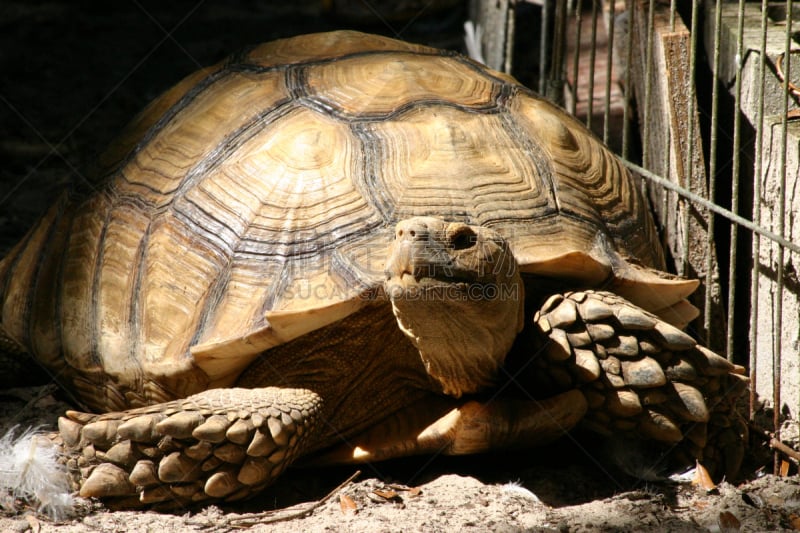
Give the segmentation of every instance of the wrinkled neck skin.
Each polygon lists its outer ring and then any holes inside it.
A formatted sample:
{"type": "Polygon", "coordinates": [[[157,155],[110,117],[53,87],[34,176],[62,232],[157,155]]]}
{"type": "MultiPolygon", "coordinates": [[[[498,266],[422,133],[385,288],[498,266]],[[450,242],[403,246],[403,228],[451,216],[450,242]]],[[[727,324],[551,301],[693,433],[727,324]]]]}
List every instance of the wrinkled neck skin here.
{"type": "Polygon", "coordinates": [[[416,239],[398,237],[390,249],[385,287],[399,326],[417,349],[428,374],[441,384],[444,393],[456,397],[482,390],[495,383],[498,371],[522,327],[524,320],[524,287],[514,258],[505,240],[496,233],[486,228],[444,222],[424,217],[424,222],[434,230],[430,235],[419,238],[421,231],[416,225],[416,239]],[[469,248],[449,244],[455,231],[462,231],[468,227],[477,244],[469,248]]]}
{"type": "Polygon", "coordinates": [[[518,332],[518,311],[507,306],[478,305],[471,301],[456,302],[426,301],[410,302],[394,299],[392,306],[400,328],[419,351],[423,363],[428,373],[441,384],[444,393],[455,397],[479,391],[494,384],[497,373],[511,347],[518,332]],[[496,320],[486,320],[490,316],[496,320]]]}

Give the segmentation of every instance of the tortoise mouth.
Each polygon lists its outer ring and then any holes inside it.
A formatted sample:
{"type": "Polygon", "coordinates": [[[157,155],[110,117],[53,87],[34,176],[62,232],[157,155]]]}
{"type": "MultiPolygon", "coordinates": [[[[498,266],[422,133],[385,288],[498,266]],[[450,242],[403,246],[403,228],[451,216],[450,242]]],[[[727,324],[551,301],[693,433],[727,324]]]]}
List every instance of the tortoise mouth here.
{"type": "Polygon", "coordinates": [[[487,289],[496,285],[469,274],[452,272],[439,275],[430,272],[425,269],[416,269],[414,273],[407,270],[402,271],[399,275],[388,275],[384,285],[385,291],[391,300],[433,300],[446,301],[472,299],[484,299],[487,293],[497,292],[487,289]]]}

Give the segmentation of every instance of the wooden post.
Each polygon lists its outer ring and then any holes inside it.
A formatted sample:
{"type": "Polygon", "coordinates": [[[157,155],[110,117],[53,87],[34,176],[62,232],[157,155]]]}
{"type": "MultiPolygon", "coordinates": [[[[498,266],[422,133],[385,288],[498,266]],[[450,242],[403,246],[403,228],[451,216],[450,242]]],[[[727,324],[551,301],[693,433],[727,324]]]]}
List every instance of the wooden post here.
{"type": "Polygon", "coordinates": [[[513,27],[514,13],[510,0],[471,0],[469,7],[470,20],[475,26],[480,28],[482,54],[486,65],[493,69],[507,73],[511,73],[511,66],[514,34],[513,27]]]}

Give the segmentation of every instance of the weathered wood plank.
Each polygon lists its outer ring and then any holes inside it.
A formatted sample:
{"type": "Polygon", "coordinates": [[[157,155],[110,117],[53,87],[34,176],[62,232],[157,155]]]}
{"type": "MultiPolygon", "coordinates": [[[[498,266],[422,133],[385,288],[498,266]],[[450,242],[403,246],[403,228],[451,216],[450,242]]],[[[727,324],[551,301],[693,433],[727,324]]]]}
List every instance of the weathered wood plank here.
{"type": "Polygon", "coordinates": [[[514,34],[513,27],[514,12],[510,0],[470,0],[469,11],[470,20],[480,32],[480,40],[482,56],[486,65],[498,71],[511,72],[511,51],[513,47],[514,34]]]}

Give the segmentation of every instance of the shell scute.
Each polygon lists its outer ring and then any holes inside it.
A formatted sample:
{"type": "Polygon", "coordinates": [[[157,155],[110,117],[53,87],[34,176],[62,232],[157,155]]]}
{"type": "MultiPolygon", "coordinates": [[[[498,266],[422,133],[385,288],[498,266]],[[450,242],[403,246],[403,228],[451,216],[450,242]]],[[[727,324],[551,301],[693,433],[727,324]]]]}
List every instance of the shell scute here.
{"type": "Polygon", "coordinates": [[[397,52],[381,61],[370,55],[357,56],[308,68],[305,77],[306,86],[310,96],[343,117],[381,119],[422,103],[431,104],[436,103],[470,109],[493,109],[498,107],[498,97],[502,86],[490,78],[481,75],[467,63],[455,57],[423,55],[411,52],[407,53],[397,52]]]}

